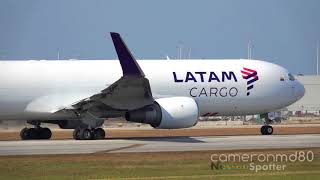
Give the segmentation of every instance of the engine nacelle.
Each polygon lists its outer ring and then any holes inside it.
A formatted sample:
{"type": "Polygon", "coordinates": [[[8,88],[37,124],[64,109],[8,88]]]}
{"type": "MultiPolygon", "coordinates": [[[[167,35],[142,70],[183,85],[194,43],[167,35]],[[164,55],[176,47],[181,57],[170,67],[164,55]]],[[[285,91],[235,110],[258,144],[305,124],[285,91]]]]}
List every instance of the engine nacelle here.
{"type": "Polygon", "coordinates": [[[187,97],[171,97],[169,98],[163,98],[157,99],[153,105],[147,106],[137,110],[130,111],[126,113],[125,118],[129,121],[150,124],[152,127],[162,129],[170,129],[187,128],[196,125],[199,116],[199,112],[197,104],[194,99],[187,97]]]}

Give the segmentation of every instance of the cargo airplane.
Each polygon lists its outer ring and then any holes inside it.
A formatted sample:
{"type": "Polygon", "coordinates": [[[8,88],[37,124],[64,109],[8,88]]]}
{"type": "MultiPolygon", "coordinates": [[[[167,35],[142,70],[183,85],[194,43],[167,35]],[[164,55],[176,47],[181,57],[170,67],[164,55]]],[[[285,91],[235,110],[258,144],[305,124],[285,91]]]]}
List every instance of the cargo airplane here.
{"type": "Polygon", "coordinates": [[[53,123],[64,129],[74,129],[73,137],[78,140],[105,139],[105,132],[101,127],[107,118],[124,117],[127,121],[148,124],[155,128],[162,129],[188,128],[196,125],[200,116],[231,116],[261,114],[265,119],[265,123],[261,128],[261,134],[266,135],[273,133],[273,128],[269,124],[267,113],[283,108],[299,100],[304,94],[304,87],[284,68],[278,65],[264,61],[235,59],[231,60],[224,59],[220,60],[144,60],[136,61],[119,34],[111,32],[111,36],[118,56],[118,60],[71,60],[49,61],[0,61],[0,120],[23,120],[35,127],[22,129],[20,135],[22,139],[50,139],[52,134],[49,128],[41,127],[41,123],[53,123]]]}

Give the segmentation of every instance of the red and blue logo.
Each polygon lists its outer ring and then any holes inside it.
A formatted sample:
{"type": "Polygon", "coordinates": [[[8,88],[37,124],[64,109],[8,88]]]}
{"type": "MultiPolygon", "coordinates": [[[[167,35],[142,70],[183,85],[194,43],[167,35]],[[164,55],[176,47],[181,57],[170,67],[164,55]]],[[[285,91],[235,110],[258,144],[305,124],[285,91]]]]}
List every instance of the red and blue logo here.
{"type": "Polygon", "coordinates": [[[245,79],[247,82],[247,96],[251,95],[250,94],[250,90],[253,89],[254,85],[252,84],[259,79],[257,73],[257,72],[258,71],[247,68],[244,67],[241,71],[243,79],[245,79]]]}

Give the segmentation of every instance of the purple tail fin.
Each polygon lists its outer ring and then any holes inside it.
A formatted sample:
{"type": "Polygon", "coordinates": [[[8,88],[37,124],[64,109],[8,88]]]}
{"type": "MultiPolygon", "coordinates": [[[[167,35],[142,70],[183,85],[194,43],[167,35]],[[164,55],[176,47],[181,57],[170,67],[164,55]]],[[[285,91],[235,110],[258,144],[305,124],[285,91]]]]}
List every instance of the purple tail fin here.
{"type": "Polygon", "coordinates": [[[139,76],[143,77],[145,76],[142,70],[126,45],[119,34],[114,32],[110,32],[111,36],[121,65],[123,73],[123,76],[139,76]]]}

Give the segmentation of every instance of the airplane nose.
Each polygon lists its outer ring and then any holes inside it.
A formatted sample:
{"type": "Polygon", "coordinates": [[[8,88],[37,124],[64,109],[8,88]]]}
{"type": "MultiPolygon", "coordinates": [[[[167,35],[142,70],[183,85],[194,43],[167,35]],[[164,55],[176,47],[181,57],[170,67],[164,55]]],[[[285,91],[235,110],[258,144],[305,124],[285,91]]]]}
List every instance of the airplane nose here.
{"type": "Polygon", "coordinates": [[[296,89],[295,87],[296,90],[295,95],[297,99],[298,100],[302,98],[303,97],[305,93],[305,89],[303,84],[297,81],[296,84],[296,89]]]}

